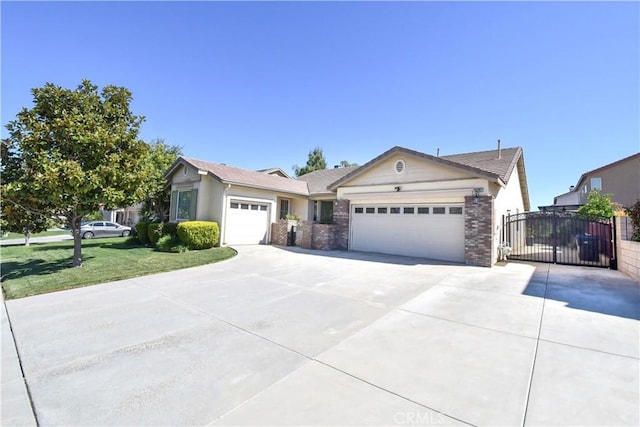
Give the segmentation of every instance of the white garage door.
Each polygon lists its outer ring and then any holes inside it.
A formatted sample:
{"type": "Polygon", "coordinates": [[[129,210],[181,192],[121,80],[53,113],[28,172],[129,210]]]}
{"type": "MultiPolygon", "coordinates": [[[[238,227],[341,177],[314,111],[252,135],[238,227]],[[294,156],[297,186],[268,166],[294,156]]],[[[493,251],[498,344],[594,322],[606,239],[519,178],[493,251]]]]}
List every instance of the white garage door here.
{"type": "Polygon", "coordinates": [[[351,249],[353,250],[410,256],[457,262],[464,262],[464,214],[462,205],[404,205],[380,204],[368,205],[352,205],[351,240],[351,249]]]}
{"type": "Polygon", "coordinates": [[[226,223],[226,234],[225,239],[227,244],[257,244],[266,242],[269,219],[269,210],[268,205],[264,203],[232,200],[227,211],[226,223]]]}

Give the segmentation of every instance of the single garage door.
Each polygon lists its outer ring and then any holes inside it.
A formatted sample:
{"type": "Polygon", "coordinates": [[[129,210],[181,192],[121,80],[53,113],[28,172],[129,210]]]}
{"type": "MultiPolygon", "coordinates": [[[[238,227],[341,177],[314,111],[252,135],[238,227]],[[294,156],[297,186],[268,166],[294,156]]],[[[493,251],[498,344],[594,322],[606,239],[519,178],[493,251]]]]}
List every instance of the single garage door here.
{"type": "Polygon", "coordinates": [[[462,205],[427,205],[423,204],[407,205],[378,204],[368,205],[352,205],[351,240],[351,249],[353,250],[410,256],[457,262],[464,262],[464,214],[462,205]]]}
{"type": "Polygon", "coordinates": [[[226,222],[226,244],[258,244],[266,242],[269,219],[269,209],[268,204],[256,202],[242,201],[238,201],[232,200],[227,211],[226,222]]]}

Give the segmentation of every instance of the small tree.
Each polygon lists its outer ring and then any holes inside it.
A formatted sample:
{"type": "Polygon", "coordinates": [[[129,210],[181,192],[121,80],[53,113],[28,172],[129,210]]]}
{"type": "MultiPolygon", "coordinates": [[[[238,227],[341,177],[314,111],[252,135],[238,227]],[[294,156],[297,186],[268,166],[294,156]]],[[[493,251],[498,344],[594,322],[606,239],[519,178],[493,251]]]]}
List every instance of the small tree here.
{"type": "Polygon", "coordinates": [[[3,168],[10,178],[3,187],[3,201],[18,204],[20,200],[27,199],[33,202],[33,211],[63,217],[72,229],[74,238],[73,266],[82,266],[80,225],[82,217],[102,207],[106,209],[133,204],[142,200],[147,193],[150,170],[148,155],[150,146],[137,138],[143,117],[133,115],[128,107],[133,96],[125,87],[105,86],[101,91],[88,80],[84,80],[74,91],[48,83],[44,87],[32,89],[34,107],[22,109],[14,120],[6,125],[10,136],[2,142],[3,168]]]}
{"type": "Polygon", "coordinates": [[[29,246],[31,234],[46,231],[52,225],[53,221],[43,213],[33,210],[34,204],[25,199],[18,203],[9,201],[4,203],[2,207],[2,216],[4,221],[3,230],[11,232],[23,234],[25,239],[25,246],[29,246]]]}
{"type": "Polygon", "coordinates": [[[168,185],[164,175],[167,170],[182,153],[181,146],[167,145],[163,139],[158,138],[150,143],[150,166],[152,167],[150,179],[150,189],[147,197],[143,202],[142,211],[141,209],[143,220],[150,222],[163,222],[168,220],[170,204],[171,189],[168,185]]]}
{"type": "Polygon", "coordinates": [[[587,218],[590,217],[597,217],[612,218],[614,214],[614,208],[612,203],[610,194],[603,195],[597,190],[592,190],[588,195],[588,202],[577,210],[579,216],[587,218]]]}
{"type": "Polygon", "coordinates": [[[326,169],[327,165],[326,161],[324,157],[322,149],[319,146],[309,152],[307,161],[306,166],[301,167],[294,165],[294,169],[296,177],[318,170],[326,169]]]}
{"type": "Polygon", "coordinates": [[[358,164],[356,163],[350,163],[350,162],[346,160],[342,160],[339,165],[339,167],[343,168],[350,167],[358,166],[358,164]]]}

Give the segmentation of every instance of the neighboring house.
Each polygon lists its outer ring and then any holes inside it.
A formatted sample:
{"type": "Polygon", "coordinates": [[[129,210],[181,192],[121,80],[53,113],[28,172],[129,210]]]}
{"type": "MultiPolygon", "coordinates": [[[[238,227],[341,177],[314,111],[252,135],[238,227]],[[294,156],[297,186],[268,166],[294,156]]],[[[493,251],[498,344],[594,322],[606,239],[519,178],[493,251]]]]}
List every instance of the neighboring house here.
{"type": "Polygon", "coordinates": [[[612,194],[612,201],[624,206],[630,206],[640,199],[640,152],[630,156],[582,174],[575,186],[571,186],[569,192],[554,197],[554,204],[550,206],[540,206],[540,210],[576,210],[587,202],[588,193],[593,190],[598,190],[603,194],[612,194]]]}
{"type": "Polygon", "coordinates": [[[142,205],[143,204],[139,203],[134,205],[123,208],[119,208],[111,210],[102,210],[100,211],[105,221],[115,222],[122,225],[133,226],[140,220],[141,214],[142,205]]]}
{"type": "Polygon", "coordinates": [[[394,147],[362,166],[321,170],[293,179],[257,171],[252,171],[181,157],[174,164],[166,174],[172,188],[171,221],[179,221],[192,219],[217,221],[221,226],[221,244],[269,243],[284,244],[286,240],[286,223],[278,220],[291,213],[304,219],[298,228],[300,246],[321,249],[345,249],[412,256],[487,266],[495,264],[501,234],[502,218],[508,211],[515,213],[530,210],[523,154],[521,147],[437,157],[400,147],[394,147]]]}

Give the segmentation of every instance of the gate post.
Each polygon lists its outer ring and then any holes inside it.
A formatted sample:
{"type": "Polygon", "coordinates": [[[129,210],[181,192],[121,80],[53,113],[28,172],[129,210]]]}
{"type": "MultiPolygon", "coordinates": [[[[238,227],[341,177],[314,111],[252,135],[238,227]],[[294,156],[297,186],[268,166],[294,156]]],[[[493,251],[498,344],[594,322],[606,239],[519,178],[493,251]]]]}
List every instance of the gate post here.
{"type": "Polygon", "coordinates": [[[611,228],[612,232],[611,234],[612,238],[611,243],[611,253],[609,266],[611,270],[618,270],[617,263],[617,221],[615,216],[610,219],[611,228]]]}
{"type": "Polygon", "coordinates": [[[557,223],[557,219],[558,217],[557,212],[553,211],[553,220],[552,237],[553,263],[556,264],[557,262],[557,244],[558,238],[557,223]]]}

